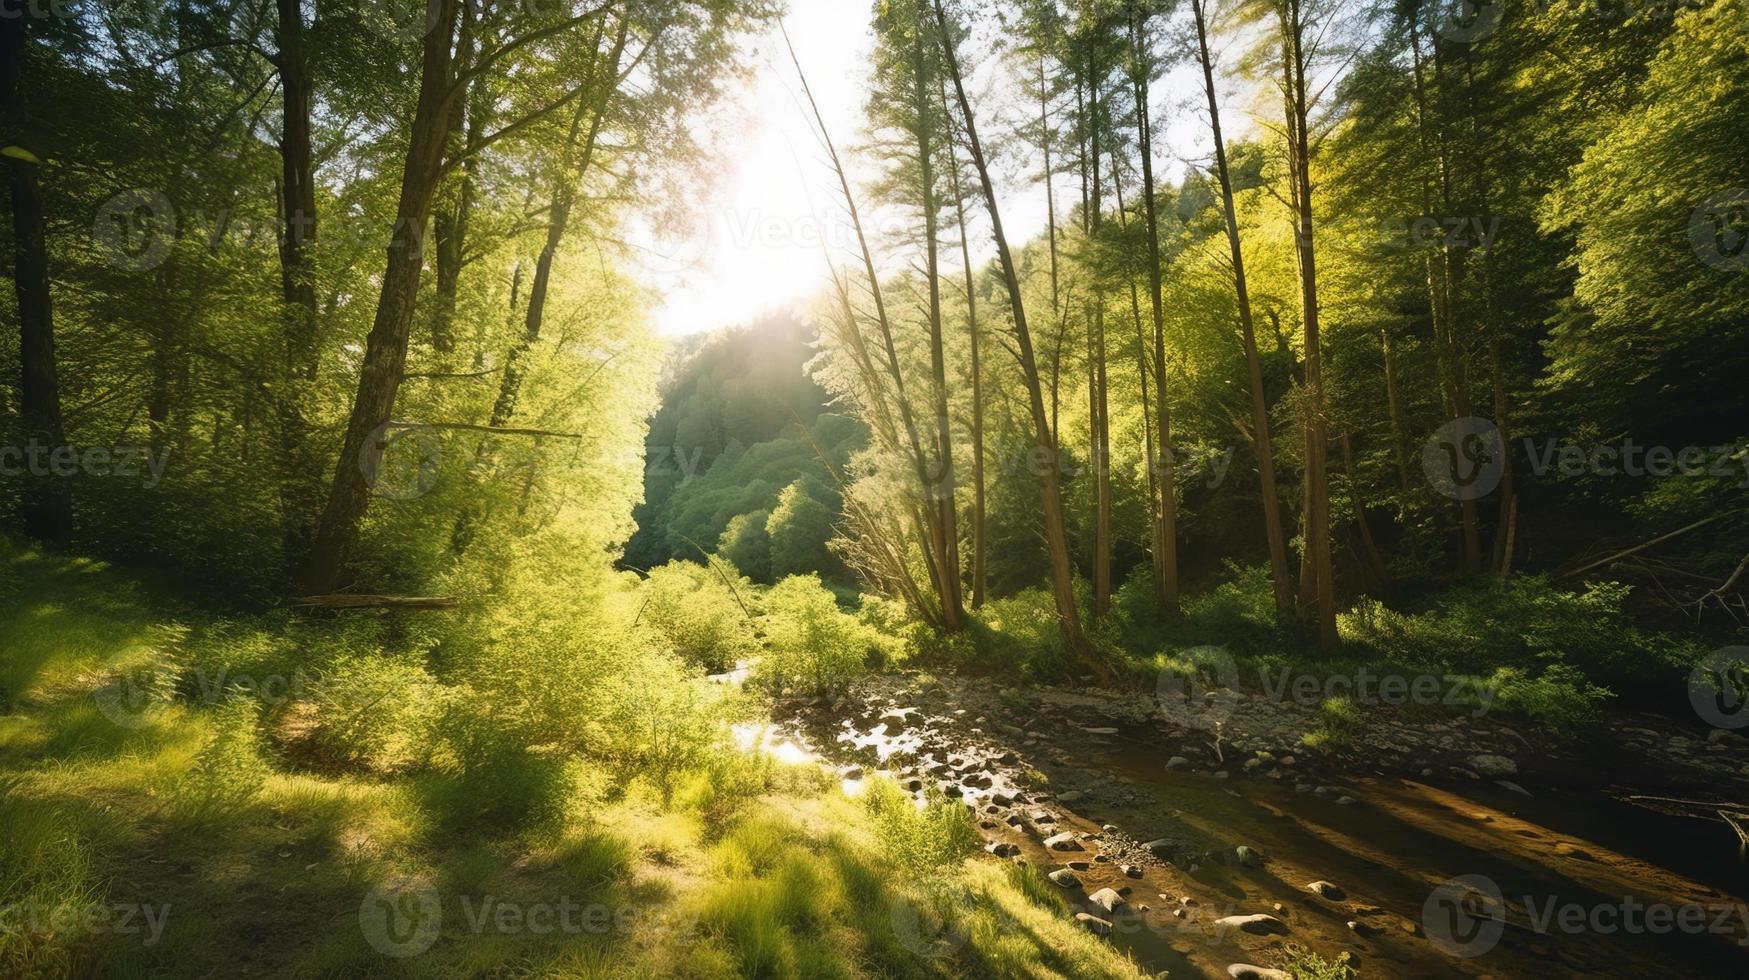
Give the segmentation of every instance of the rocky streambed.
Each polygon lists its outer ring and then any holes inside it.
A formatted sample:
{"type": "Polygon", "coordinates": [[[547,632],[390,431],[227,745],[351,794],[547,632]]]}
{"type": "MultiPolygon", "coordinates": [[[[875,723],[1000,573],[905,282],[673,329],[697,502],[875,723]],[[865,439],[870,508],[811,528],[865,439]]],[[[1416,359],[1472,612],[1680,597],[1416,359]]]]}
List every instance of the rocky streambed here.
{"type": "Polygon", "coordinates": [[[1268,977],[1291,944],[1350,961],[1364,977],[1735,976],[1749,974],[1749,882],[1730,826],[1648,800],[1749,800],[1749,740],[1682,729],[1660,718],[1624,717],[1582,749],[1550,745],[1533,732],[1492,717],[1372,709],[1341,751],[1309,750],[1301,739],[1321,725],[1316,706],[1229,689],[1129,694],[1092,688],[1008,687],[984,680],[868,677],[837,697],[780,698],[772,705],[775,741],[836,766],[850,783],[888,777],[915,795],[957,799],[974,811],[992,859],[1030,863],[1063,889],[1081,923],[1130,952],[1142,966],[1177,976],[1268,977]]]}

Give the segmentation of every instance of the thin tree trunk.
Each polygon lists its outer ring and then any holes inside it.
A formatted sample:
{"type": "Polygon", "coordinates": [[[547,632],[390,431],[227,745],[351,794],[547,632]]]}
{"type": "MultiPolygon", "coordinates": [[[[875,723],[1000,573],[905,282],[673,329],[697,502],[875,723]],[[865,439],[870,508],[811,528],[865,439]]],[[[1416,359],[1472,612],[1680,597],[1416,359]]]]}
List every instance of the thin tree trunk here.
{"type": "Polygon", "coordinates": [[[1269,413],[1231,181],[1230,171],[1222,133],[1218,103],[1205,22],[1204,0],[1191,0],[1193,10],[1214,146],[1217,178],[1221,195],[1235,283],[1236,301],[1245,358],[1264,523],[1277,611],[1285,617],[1293,611],[1295,603],[1275,470],[1269,413]]]}
{"type": "Polygon", "coordinates": [[[972,394],[971,438],[972,442],[974,491],[972,581],[971,607],[975,610],[985,603],[987,582],[987,542],[985,450],[983,418],[984,414],[981,339],[976,296],[975,271],[969,247],[969,233],[961,169],[956,147],[950,109],[944,88],[941,96],[947,133],[946,139],[960,240],[961,260],[964,271],[968,316],[972,394]]]}
{"type": "MultiPolygon", "coordinates": [[[[40,445],[51,453],[66,444],[60,405],[44,213],[35,162],[8,153],[5,163],[9,179],[14,239],[14,284],[19,308],[21,373],[20,408],[26,449],[40,445]]],[[[28,112],[21,90],[26,48],[26,17],[20,0],[6,0],[0,4],[0,118],[14,141],[23,135],[28,112]]],[[[21,508],[25,532],[32,540],[53,545],[69,544],[73,532],[72,507],[67,479],[34,471],[27,474],[21,508]]]]}
{"type": "Polygon", "coordinates": [[[303,577],[305,594],[328,594],[337,590],[370,499],[363,462],[382,451],[385,427],[391,422],[406,360],[431,203],[441,173],[447,134],[445,123],[454,99],[461,95],[452,77],[452,52],[459,0],[429,0],[431,30],[424,39],[420,91],[404,167],[395,225],[396,233],[388,248],[374,324],[367,338],[358,387],[329,496],[318,526],[303,577]]]}
{"type": "MultiPolygon", "coordinates": [[[[571,120],[563,157],[554,180],[546,237],[536,262],[521,334],[516,337],[507,353],[497,395],[487,424],[494,429],[509,425],[516,412],[531,350],[539,342],[544,324],[544,314],[556,257],[566,235],[579,184],[591,167],[608,104],[629,36],[629,20],[622,16],[603,82],[599,53],[591,60],[586,84],[599,84],[596,98],[580,97],[571,120]],[[590,117],[587,133],[583,135],[584,116],[590,117]]],[[[471,542],[474,524],[481,516],[478,507],[468,507],[458,517],[451,535],[452,553],[462,554],[471,542]]],[[[597,20],[591,47],[597,51],[606,26],[603,20],[597,20]]],[[[475,455],[473,469],[479,469],[489,453],[484,442],[475,455]]],[[[513,285],[512,302],[514,311],[516,289],[513,285]]]]}
{"type": "Polygon", "coordinates": [[[957,497],[946,375],[939,260],[939,221],[933,124],[935,94],[930,91],[926,54],[927,34],[920,28],[914,41],[914,106],[918,121],[917,132],[920,192],[925,224],[925,273],[928,291],[932,393],[936,418],[935,455],[938,470],[923,488],[928,505],[935,509],[932,525],[936,562],[940,570],[940,587],[944,626],[951,631],[963,628],[965,616],[959,559],[957,497]]]}
{"type": "Polygon", "coordinates": [[[310,546],[319,493],[319,467],[310,450],[300,381],[315,382],[318,372],[317,341],[318,305],[312,247],[318,239],[318,216],[312,145],[313,86],[303,24],[302,0],[277,0],[276,62],[282,96],[280,206],[282,229],[280,248],[284,366],[288,383],[281,385],[273,398],[277,424],[280,498],[285,568],[294,569],[303,561],[310,546]]]}
{"type": "Polygon", "coordinates": [[[1150,298],[1154,340],[1153,352],[1154,374],[1158,388],[1155,405],[1159,452],[1157,465],[1160,488],[1154,511],[1155,535],[1160,544],[1154,560],[1156,599],[1164,611],[1175,614],[1179,606],[1179,579],[1176,546],[1176,477],[1170,406],[1165,387],[1166,371],[1162,258],[1152,157],[1153,148],[1148,75],[1144,46],[1144,23],[1139,16],[1132,26],[1133,55],[1137,72],[1135,87],[1139,149],[1143,179],[1144,213],[1147,226],[1150,298]]]}
{"type": "MultiPolygon", "coordinates": [[[[1103,291],[1095,289],[1089,344],[1090,365],[1091,459],[1094,471],[1095,529],[1093,572],[1094,598],[1093,611],[1097,617],[1109,612],[1112,592],[1112,493],[1111,482],[1107,353],[1105,335],[1105,307],[1103,291]]],[[[1090,66],[1090,136],[1092,184],[1088,222],[1090,235],[1097,236],[1103,220],[1102,182],[1099,170],[1101,109],[1100,70],[1096,62],[1090,66]]]]}
{"type": "Polygon", "coordinates": [[[1338,645],[1330,535],[1325,411],[1310,166],[1309,106],[1300,0],[1286,0],[1282,7],[1284,60],[1288,73],[1289,131],[1296,223],[1296,249],[1299,259],[1303,315],[1306,381],[1309,399],[1306,421],[1306,469],[1307,509],[1304,526],[1308,570],[1314,575],[1317,631],[1320,645],[1328,650],[1338,645]]]}
{"type": "Polygon", "coordinates": [[[1011,305],[1022,371],[1035,433],[1041,449],[1042,510],[1053,591],[1062,632],[1073,655],[1102,682],[1115,680],[1115,673],[1097,654],[1083,629],[1074,596],[1073,574],[1068,547],[1055,433],[1051,430],[1020,284],[1019,273],[1006,236],[992,180],[967,94],[942,0],[932,0],[946,63],[961,114],[972,160],[992,224],[992,232],[1011,305]]]}

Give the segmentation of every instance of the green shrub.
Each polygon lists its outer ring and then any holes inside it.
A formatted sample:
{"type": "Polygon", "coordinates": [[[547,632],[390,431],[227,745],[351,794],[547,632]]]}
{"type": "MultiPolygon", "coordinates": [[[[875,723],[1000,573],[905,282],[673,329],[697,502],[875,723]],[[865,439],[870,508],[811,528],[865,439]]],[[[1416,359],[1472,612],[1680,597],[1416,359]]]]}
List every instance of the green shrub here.
{"type": "Polygon", "coordinates": [[[791,576],[772,588],[765,598],[765,614],[762,621],[769,646],[755,673],[768,686],[780,688],[786,686],[815,691],[841,685],[865,670],[870,651],[879,645],[876,636],[855,617],[840,611],[835,598],[816,576],[791,576]]]}
{"type": "Polygon", "coordinates": [[[1335,750],[1349,747],[1365,727],[1365,715],[1363,710],[1352,698],[1345,696],[1325,698],[1319,706],[1319,726],[1301,737],[1301,743],[1309,748],[1321,750],[1335,750]]]}
{"type": "Polygon", "coordinates": [[[1046,589],[1030,588],[1005,598],[989,600],[974,615],[979,629],[977,654],[989,673],[1040,683],[1061,681],[1073,676],[1072,656],[1063,636],[1053,594],[1046,589]]]}
{"type": "Polygon", "coordinates": [[[1601,706],[1611,697],[1610,692],[1589,682],[1583,672],[1569,665],[1556,663],[1549,666],[1536,677],[1517,667],[1500,667],[1483,683],[1488,704],[1494,710],[1527,718],[1563,737],[1574,737],[1594,727],[1601,719],[1601,706]]]}
{"type": "Polygon", "coordinates": [[[980,837],[970,810],[961,803],[937,796],[920,809],[909,795],[887,780],[873,780],[864,795],[864,804],[871,816],[877,842],[884,856],[910,880],[922,880],[959,863],[976,851],[980,837]]]}
{"type": "Polygon", "coordinates": [[[725,700],[724,687],[707,682],[675,658],[651,654],[609,678],[589,713],[593,745],[623,783],[639,777],[650,781],[667,803],[684,775],[701,770],[726,743],[725,724],[732,708],[725,700]]]}
{"type": "Polygon", "coordinates": [[[755,582],[768,583],[772,580],[771,539],[767,531],[767,524],[771,515],[767,510],[758,510],[733,517],[718,540],[717,547],[719,554],[744,575],[755,582]]]}
{"type": "Polygon", "coordinates": [[[1438,598],[1429,609],[1416,613],[1398,612],[1376,604],[1365,604],[1343,620],[1350,636],[1376,649],[1387,661],[1485,677],[1498,667],[1513,667],[1529,673],[1554,664],[1567,664],[1582,672],[1591,683],[1635,700],[1645,700],[1653,691],[1681,689],[1676,681],[1703,652],[1692,644],[1663,635],[1642,633],[1621,610],[1630,589],[1618,583],[1590,583],[1581,592],[1566,591],[1537,576],[1523,576],[1455,590],[1438,598]]]}
{"type": "Polygon", "coordinates": [[[739,661],[755,656],[759,648],[751,620],[741,606],[752,584],[743,579],[732,587],[713,570],[692,562],[675,562],[651,570],[645,585],[645,604],[641,617],[681,656],[709,673],[733,669],[739,661]]]}
{"type": "Polygon", "coordinates": [[[416,783],[420,800],[441,834],[462,837],[499,837],[558,825],[575,788],[564,758],[555,752],[531,750],[516,733],[505,729],[489,712],[489,707],[459,702],[446,711],[436,726],[436,737],[441,743],[436,770],[416,783]]]}
{"type": "Polygon", "coordinates": [[[366,657],[347,661],[308,687],[306,700],[313,717],[306,733],[310,753],[323,760],[380,773],[398,772],[427,760],[435,728],[444,708],[447,693],[422,667],[383,658],[366,657]]]}
{"type": "Polygon", "coordinates": [[[96,901],[100,894],[94,883],[90,857],[67,813],[55,805],[22,795],[16,782],[0,779],[0,873],[0,910],[12,910],[15,914],[0,931],[0,976],[72,976],[75,947],[90,940],[77,930],[55,931],[55,915],[25,915],[35,908],[47,912],[81,909],[96,901]]]}
{"type": "Polygon", "coordinates": [[[206,712],[212,729],[188,768],[173,777],[167,789],[171,811],[182,823],[195,828],[203,828],[233,820],[256,798],[270,770],[262,758],[257,727],[261,704],[242,697],[229,697],[206,712]]]}

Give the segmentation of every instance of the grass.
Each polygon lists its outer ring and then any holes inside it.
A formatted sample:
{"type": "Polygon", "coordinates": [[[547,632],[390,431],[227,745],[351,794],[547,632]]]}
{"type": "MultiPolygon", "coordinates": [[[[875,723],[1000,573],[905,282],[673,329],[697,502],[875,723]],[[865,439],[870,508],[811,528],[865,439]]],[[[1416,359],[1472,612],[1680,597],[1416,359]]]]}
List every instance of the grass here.
{"type": "Polygon", "coordinates": [[[1076,926],[1054,890],[1033,872],[966,856],[973,838],[958,806],[918,811],[878,793],[850,800],[818,766],[788,766],[736,753],[712,755],[676,779],[670,792],[608,772],[604,760],[527,741],[481,720],[460,688],[425,712],[404,663],[395,667],[391,730],[369,736],[370,751],[348,752],[358,698],[332,698],[346,723],[329,727],[240,684],[209,679],[331,665],[387,677],[354,643],[281,619],[215,621],[155,596],[104,566],[0,546],[0,634],[9,641],[0,676],[0,910],[0,975],[391,977],[1139,977],[1132,962],[1076,926]],[[37,917],[28,928],[10,928],[29,907],[102,913],[37,917]],[[409,937],[428,944],[415,949],[384,942],[409,937]],[[149,933],[137,925],[144,910],[160,928],[149,933]]]}

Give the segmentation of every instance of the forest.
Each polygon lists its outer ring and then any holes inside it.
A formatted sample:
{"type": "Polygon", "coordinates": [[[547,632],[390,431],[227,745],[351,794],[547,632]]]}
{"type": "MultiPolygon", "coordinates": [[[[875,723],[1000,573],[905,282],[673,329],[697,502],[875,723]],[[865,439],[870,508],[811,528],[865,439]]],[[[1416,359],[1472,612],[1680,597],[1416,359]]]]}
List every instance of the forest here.
{"type": "Polygon", "coordinates": [[[0,595],[0,975],[24,977],[1083,978],[1722,977],[1749,967],[1749,129],[1749,6],[1742,0],[63,0],[59,0],[0,0],[0,595]],[[683,228],[758,218],[725,184],[795,167],[794,193],[832,233],[770,265],[763,314],[673,325],[663,314],[734,242],[676,255],[683,228]],[[756,137],[783,124],[806,134],[780,161],[756,137]]]}

